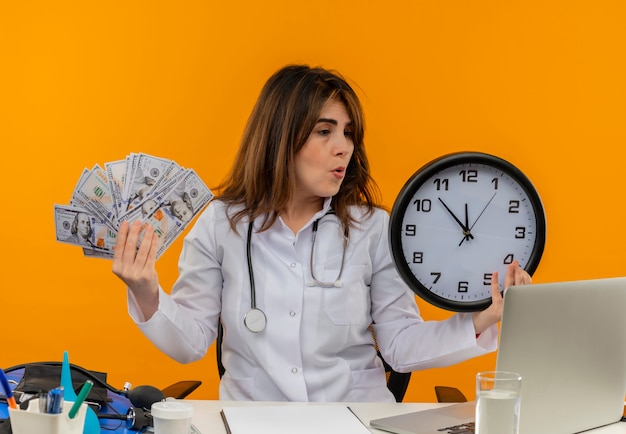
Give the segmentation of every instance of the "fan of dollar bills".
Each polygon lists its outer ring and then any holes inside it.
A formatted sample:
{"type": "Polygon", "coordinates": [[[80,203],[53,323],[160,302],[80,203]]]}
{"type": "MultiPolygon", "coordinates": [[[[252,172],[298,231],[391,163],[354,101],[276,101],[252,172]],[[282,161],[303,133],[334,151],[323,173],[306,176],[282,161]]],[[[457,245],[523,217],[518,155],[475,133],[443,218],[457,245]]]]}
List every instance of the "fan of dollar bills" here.
{"type": "Polygon", "coordinates": [[[69,205],[54,205],[56,235],[57,241],[81,246],[85,255],[91,257],[112,258],[120,222],[126,221],[130,223],[138,220],[153,226],[160,240],[157,258],[161,256],[193,219],[213,199],[213,194],[192,169],[186,169],[171,160],[140,153],[132,153],[122,160],[105,163],[104,168],[96,164],[91,170],[85,168],[75,188],[69,205]]]}

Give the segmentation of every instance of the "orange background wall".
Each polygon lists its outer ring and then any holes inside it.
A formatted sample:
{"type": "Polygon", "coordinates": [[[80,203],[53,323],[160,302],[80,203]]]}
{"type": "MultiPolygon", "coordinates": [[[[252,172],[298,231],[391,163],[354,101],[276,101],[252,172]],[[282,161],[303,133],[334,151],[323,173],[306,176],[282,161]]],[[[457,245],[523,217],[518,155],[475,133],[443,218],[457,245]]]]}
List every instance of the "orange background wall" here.
{"type": "MultiPolygon", "coordinates": [[[[621,0],[580,1],[576,0],[476,1],[361,0],[301,2],[270,0],[264,2],[139,0],[98,2],[21,0],[0,5],[0,142],[2,146],[2,270],[0,284],[3,325],[0,365],[5,368],[19,363],[60,359],[66,349],[73,363],[109,373],[109,382],[120,388],[125,381],[162,387],[181,379],[201,379],[205,384],[190,397],[205,399],[218,397],[214,347],[204,360],[183,366],[167,358],[142,336],[127,316],[124,285],[111,274],[109,261],[84,258],[80,249],[55,242],[53,203],[67,203],[82,168],[123,158],[130,152],[143,152],[172,159],[196,170],[207,184],[216,185],[227,172],[251,107],[268,75],[287,63],[301,62],[337,69],[357,85],[366,113],[368,147],[374,173],[389,208],[405,181],[425,162],[452,151],[471,150],[496,154],[519,166],[536,185],[544,201],[548,222],[548,239],[543,259],[533,279],[537,282],[625,275],[624,257],[626,210],[623,179],[626,136],[626,3],[621,0]]],[[[494,354],[451,367],[418,372],[412,378],[407,400],[434,401],[434,384],[455,385],[472,398],[474,372],[495,367],[494,354]]],[[[157,262],[163,287],[169,288],[174,283],[182,238],[157,262]]],[[[426,319],[443,319],[450,314],[418,301],[426,319]]]]}

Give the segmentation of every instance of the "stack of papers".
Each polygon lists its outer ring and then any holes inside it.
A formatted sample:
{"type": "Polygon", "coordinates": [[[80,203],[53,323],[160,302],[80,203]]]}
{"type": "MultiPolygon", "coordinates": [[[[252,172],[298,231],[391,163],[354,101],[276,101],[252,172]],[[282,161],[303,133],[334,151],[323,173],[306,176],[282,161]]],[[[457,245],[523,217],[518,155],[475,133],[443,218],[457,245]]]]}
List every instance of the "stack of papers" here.
{"type": "Polygon", "coordinates": [[[322,404],[318,405],[264,405],[223,407],[222,416],[226,429],[229,434],[314,434],[372,434],[369,430],[348,407],[322,404]]]}
{"type": "Polygon", "coordinates": [[[105,163],[104,168],[96,164],[92,169],[84,169],[73,192],[69,205],[55,205],[55,224],[57,241],[81,246],[85,255],[91,257],[112,258],[119,226],[124,221],[133,222],[137,220],[152,226],[159,237],[160,243],[157,254],[158,259],[193,219],[213,199],[213,194],[192,169],[185,169],[172,160],[139,153],[127,155],[126,159],[105,163]]]}

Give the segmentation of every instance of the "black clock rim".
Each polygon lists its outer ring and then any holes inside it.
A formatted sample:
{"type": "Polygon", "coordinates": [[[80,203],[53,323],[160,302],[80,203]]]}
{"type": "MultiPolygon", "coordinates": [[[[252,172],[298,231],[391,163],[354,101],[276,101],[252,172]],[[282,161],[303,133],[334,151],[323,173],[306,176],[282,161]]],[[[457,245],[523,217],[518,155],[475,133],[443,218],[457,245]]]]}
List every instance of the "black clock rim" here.
{"type": "Polygon", "coordinates": [[[421,298],[437,307],[454,312],[472,312],[484,310],[491,305],[491,299],[464,302],[446,299],[431,292],[416,278],[405,262],[401,239],[401,230],[404,211],[418,188],[435,174],[452,166],[471,163],[487,165],[503,171],[513,178],[524,189],[534,209],[537,222],[537,231],[533,249],[524,270],[532,276],[536,270],[543,254],[546,240],[546,223],[545,210],[539,194],[530,180],[521,170],[511,163],[495,155],[479,152],[464,151],[443,155],[427,163],[417,170],[407,181],[401,189],[395,201],[390,214],[389,233],[389,241],[393,262],[400,276],[413,292],[421,298]]]}

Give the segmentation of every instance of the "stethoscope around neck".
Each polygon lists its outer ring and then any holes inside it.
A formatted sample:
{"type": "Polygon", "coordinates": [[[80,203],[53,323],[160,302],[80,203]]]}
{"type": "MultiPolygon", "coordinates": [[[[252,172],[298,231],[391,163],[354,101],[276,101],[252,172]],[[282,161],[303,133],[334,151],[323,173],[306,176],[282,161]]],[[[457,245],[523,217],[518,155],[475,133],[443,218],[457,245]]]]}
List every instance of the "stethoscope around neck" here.
{"type": "MultiPolygon", "coordinates": [[[[244,315],[244,324],[251,332],[256,333],[262,332],[266,328],[267,322],[267,318],[264,312],[256,306],[256,292],[253,268],[251,254],[251,241],[254,221],[250,221],[248,225],[246,252],[251,295],[250,299],[251,303],[250,310],[244,315]]],[[[339,272],[336,279],[332,282],[322,281],[316,278],[314,270],[314,252],[317,233],[320,221],[326,216],[330,214],[336,214],[332,208],[328,212],[321,217],[315,220],[312,225],[312,241],[310,257],[310,267],[312,280],[315,285],[324,288],[341,287],[341,278],[344,267],[346,251],[349,238],[349,232],[347,226],[344,230],[343,239],[343,250],[339,272]]]]}

